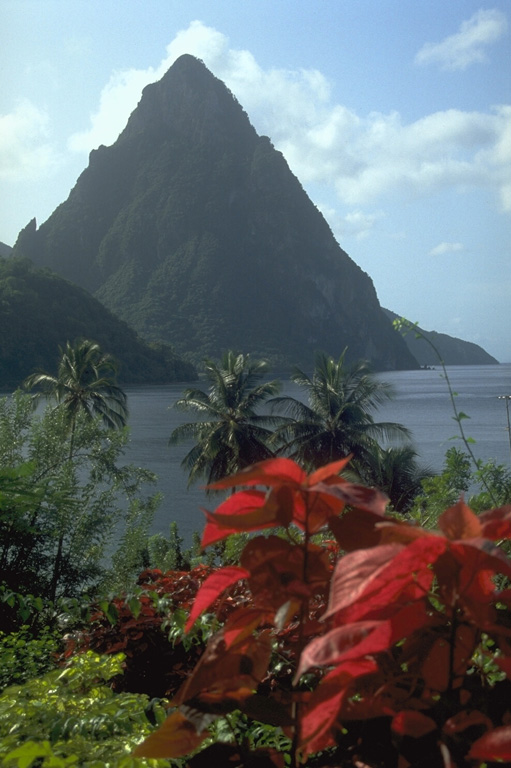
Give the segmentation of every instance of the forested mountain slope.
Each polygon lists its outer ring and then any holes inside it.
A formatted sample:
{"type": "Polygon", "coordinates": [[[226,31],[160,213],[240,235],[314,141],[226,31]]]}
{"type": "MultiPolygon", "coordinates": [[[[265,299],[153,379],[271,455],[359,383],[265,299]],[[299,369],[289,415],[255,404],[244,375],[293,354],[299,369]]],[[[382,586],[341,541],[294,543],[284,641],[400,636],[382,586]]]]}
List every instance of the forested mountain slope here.
{"type": "Polygon", "coordinates": [[[200,61],[186,54],[179,58],[159,82],[147,86],[124,131],[113,145],[92,152],[89,163],[65,202],[38,229],[34,219],[20,234],[14,252],[51,269],[87,289],[147,339],[164,341],[196,360],[233,348],[283,362],[311,365],[315,351],[321,349],[337,357],[347,345],[349,359],[368,358],[376,369],[413,368],[418,364],[381,310],[372,281],[341,249],[321,213],[314,206],[282,156],[265,136],[258,136],[242,108],[223,83],[212,75],[200,61]]]}
{"type": "Polygon", "coordinates": [[[0,259],[0,391],[6,391],[19,386],[28,375],[38,368],[52,372],[56,370],[59,353],[58,347],[79,338],[87,338],[98,342],[104,351],[113,355],[120,363],[118,379],[120,383],[163,383],[196,379],[195,367],[176,356],[168,347],[151,348],[124,322],[118,319],[90,294],[47,270],[39,270],[20,260],[0,259]]]}

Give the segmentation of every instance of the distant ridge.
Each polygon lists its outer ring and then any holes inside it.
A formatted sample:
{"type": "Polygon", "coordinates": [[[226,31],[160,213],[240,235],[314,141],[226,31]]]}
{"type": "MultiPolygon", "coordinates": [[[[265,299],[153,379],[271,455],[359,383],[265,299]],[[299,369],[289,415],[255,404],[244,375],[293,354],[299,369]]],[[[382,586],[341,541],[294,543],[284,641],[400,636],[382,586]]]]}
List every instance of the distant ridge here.
{"type": "MultiPolygon", "coordinates": [[[[500,364],[497,360],[478,345],[446,334],[430,331],[417,327],[418,331],[431,341],[437,348],[441,357],[446,365],[487,365],[500,364]]],[[[421,366],[434,366],[440,362],[431,347],[423,340],[417,338],[413,332],[408,332],[405,337],[405,341],[409,349],[421,366]]],[[[400,316],[387,309],[383,309],[391,321],[400,316]]]]}
{"type": "Polygon", "coordinates": [[[147,86],[124,131],[113,145],[91,152],[89,164],[68,197],[38,229],[34,219],[20,234],[13,252],[51,269],[88,290],[148,340],[169,342],[176,351],[197,361],[206,356],[218,356],[228,347],[283,363],[311,366],[315,351],[322,350],[337,357],[347,345],[349,359],[367,358],[377,370],[416,368],[418,364],[381,309],[371,279],[341,250],[321,213],[316,209],[283,158],[267,137],[258,136],[242,108],[224,84],[193,56],[181,56],[159,82],[147,86]]]}
{"type": "Polygon", "coordinates": [[[194,380],[198,376],[193,366],[176,356],[169,348],[148,346],[128,325],[112,315],[103,305],[84,290],[45,270],[39,270],[19,259],[0,259],[0,391],[4,392],[19,387],[28,375],[38,369],[56,373],[60,346],[64,347],[67,341],[73,342],[79,338],[87,338],[98,342],[103,350],[113,355],[119,363],[118,381],[122,384],[152,384],[194,380]]]}

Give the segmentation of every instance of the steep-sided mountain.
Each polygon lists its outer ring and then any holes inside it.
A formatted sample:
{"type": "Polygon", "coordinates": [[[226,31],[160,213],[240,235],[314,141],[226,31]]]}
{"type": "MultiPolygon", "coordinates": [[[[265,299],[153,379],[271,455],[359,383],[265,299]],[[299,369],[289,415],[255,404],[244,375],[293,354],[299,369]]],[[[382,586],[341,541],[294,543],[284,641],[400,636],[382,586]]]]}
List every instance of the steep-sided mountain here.
{"type": "Polygon", "coordinates": [[[169,348],[149,346],[124,322],[115,317],[103,305],[84,290],[46,270],[39,270],[20,260],[0,259],[0,391],[6,391],[19,386],[28,375],[38,368],[51,372],[56,372],[58,357],[58,346],[79,338],[89,338],[98,342],[104,351],[112,354],[120,363],[118,379],[120,383],[161,383],[192,380],[197,377],[194,367],[173,354],[169,348]]]}
{"type": "Polygon", "coordinates": [[[11,247],[4,243],[0,241],[0,257],[7,257],[11,255],[12,251],[12,247],[11,247]]]}
{"type": "Polygon", "coordinates": [[[187,54],[179,58],[160,81],[146,87],[140,102],[115,144],[92,151],[88,165],[68,197],[38,229],[34,219],[19,235],[14,255],[29,257],[36,265],[47,266],[88,290],[147,339],[164,341],[196,360],[231,348],[291,363],[309,365],[317,348],[337,356],[347,345],[349,358],[369,358],[376,369],[415,368],[417,363],[380,308],[372,281],[337,244],[325,219],[314,206],[283,158],[267,137],[258,136],[242,108],[223,83],[213,76],[200,61],[187,54]]]}
{"type": "MultiPolygon", "coordinates": [[[[498,361],[477,344],[444,334],[433,331],[426,331],[418,326],[416,330],[432,342],[438,350],[441,357],[446,365],[485,365],[500,364],[498,361]]],[[[405,340],[410,351],[421,366],[431,366],[438,365],[439,361],[432,348],[423,339],[417,338],[415,334],[411,331],[405,335],[405,340]]],[[[383,310],[391,321],[400,316],[387,309],[383,310]]]]}

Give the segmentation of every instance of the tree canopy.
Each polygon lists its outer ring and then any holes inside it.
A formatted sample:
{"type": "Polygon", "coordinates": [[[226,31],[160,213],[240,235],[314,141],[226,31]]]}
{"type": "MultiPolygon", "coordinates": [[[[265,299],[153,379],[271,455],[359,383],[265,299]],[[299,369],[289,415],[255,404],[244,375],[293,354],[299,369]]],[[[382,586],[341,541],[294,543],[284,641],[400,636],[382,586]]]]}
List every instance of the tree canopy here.
{"type": "Polygon", "coordinates": [[[200,420],[182,424],[172,432],[169,443],[176,444],[192,438],[196,442],[183,459],[182,465],[189,473],[190,484],[203,477],[209,484],[255,462],[274,456],[274,452],[269,443],[272,433],[271,427],[280,423],[280,417],[260,413],[258,409],[280,390],[280,381],[263,381],[268,371],[268,363],[262,360],[251,360],[249,356],[227,351],[218,364],[211,360],[206,360],[203,367],[210,385],[208,391],[195,388],[185,390],[183,396],[174,404],[177,409],[195,413],[200,420]]]}

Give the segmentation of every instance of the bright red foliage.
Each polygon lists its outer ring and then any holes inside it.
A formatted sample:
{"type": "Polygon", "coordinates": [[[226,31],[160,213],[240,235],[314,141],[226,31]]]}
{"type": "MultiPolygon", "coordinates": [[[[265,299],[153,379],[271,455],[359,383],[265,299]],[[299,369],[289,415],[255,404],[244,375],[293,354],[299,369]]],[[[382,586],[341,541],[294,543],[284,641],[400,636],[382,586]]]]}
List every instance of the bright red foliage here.
{"type": "MultiPolygon", "coordinates": [[[[251,599],[223,616],[225,621],[171,703],[176,708],[164,726],[169,758],[185,754],[185,745],[202,743],[205,718],[235,710],[282,727],[293,739],[292,767],[325,748],[337,748],[335,765],[394,766],[479,766],[482,760],[508,760],[511,756],[511,589],[497,591],[495,576],[511,577],[511,562],[492,541],[511,538],[511,506],[476,515],[461,501],[441,515],[436,533],[385,516],[386,499],[379,492],[354,485],[337,476],[347,461],[335,462],[308,476],[290,459],[267,460],[217,484],[215,488],[245,487],[207,515],[203,545],[220,540],[234,532],[283,527],[288,536],[264,535],[249,539],[238,567],[226,567],[210,575],[200,588],[187,625],[189,630],[202,612],[225,602],[226,594],[241,578],[248,586],[251,599]],[[345,553],[331,569],[331,545],[314,544],[310,537],[327,528],[345,553]],[[289,677],[285,680],[273,678],[269,669],[272,646],[289,660],[289,677]],[[495,658],[508,680],[490,681],[481,668],[495,658]]],[[[136,755],[154,757],[166,754],[161,734],[140,745],[136,755]]],[[[265,764],[282,765],[281,756],[270,749],[265,764]]],[[[231,755],[233,767],[244,765],[231,755]]]]}

